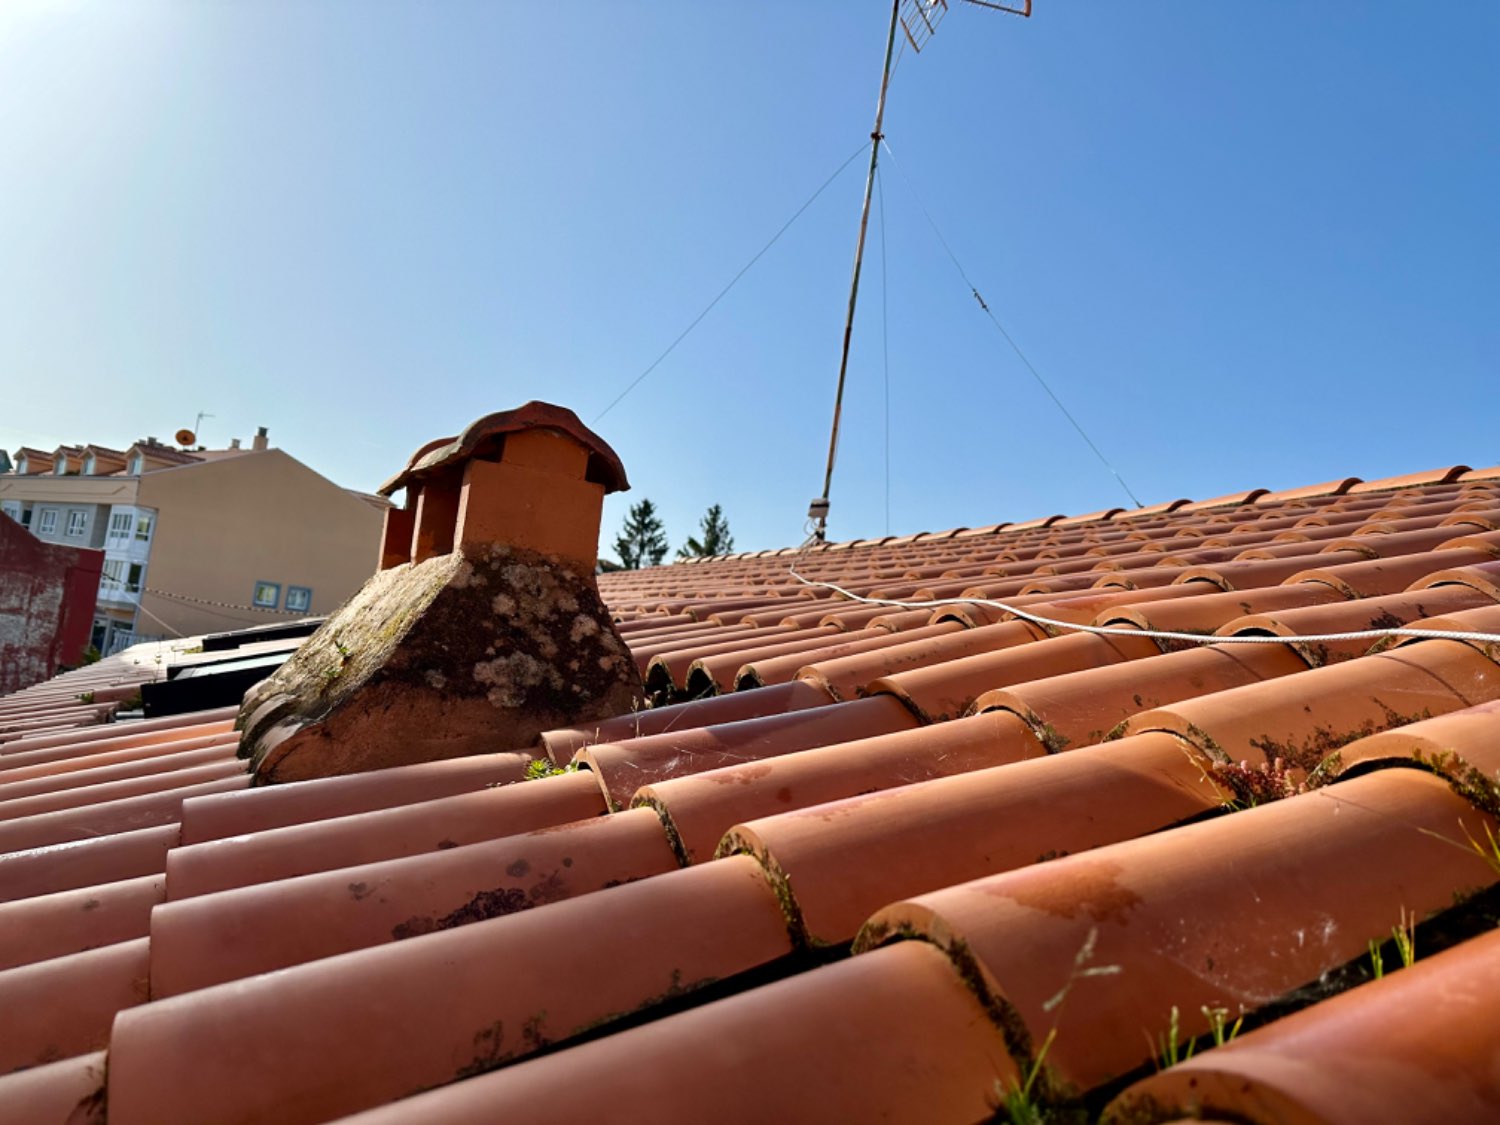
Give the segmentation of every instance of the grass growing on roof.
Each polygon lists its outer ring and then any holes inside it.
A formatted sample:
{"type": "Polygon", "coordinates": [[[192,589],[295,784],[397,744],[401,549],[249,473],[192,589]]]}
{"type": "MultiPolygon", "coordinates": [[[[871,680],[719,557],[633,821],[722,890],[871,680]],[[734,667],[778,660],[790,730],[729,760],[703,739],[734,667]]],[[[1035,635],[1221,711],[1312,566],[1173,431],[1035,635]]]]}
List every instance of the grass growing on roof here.
{"type": "Polygon", "coordinates": [[[535,780],[577,772],[579,767],[577,761],[570,761],[566,766],[558,766],[546,758],[534,758],[526,764],[523,780],[535,780]]]}
{"type": "MultiPolygon", "coordinates": [[[[1416,961],[1415,940],[1414,934],[1416,922],[1415,913],[1409,916],[1404,906],[1401,910],[1399,923],[1391,928],[1391,939],[1402,962],[1403,967],[1408,968],[1416,961]]],[[[1384,957],[1382,951],[1382,942],[1373,938],[1368,944],[1371,966],[1374,979],[1381,979],[1384,974],[1384,957]]]]}

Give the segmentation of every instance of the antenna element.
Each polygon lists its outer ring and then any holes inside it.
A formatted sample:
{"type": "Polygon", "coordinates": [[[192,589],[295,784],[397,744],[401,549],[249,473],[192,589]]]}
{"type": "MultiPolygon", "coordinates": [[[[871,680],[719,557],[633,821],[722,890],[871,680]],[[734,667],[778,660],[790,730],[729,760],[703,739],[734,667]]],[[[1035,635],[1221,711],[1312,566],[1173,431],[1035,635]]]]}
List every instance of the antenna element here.
{"type": "MultiPolygon", "coordinates": [[[[802,546],[825,542],[831,483],[836,457],[842,405],[847,373],[850,345],[865,243],[880,146],[883,139],[882,124],[891,73],[896,30],[899,23],[915,51],[930,39],[949,6],[947,0],[893,0],[871,143],[870,159],[860,221],[845,325],[825,476],[821,495],[811,502],[808,514],[809,534],[802,546]]],[[[977,6],[1027,17],[1031,15],[1031,0],[966,0],[977,6]]]]}

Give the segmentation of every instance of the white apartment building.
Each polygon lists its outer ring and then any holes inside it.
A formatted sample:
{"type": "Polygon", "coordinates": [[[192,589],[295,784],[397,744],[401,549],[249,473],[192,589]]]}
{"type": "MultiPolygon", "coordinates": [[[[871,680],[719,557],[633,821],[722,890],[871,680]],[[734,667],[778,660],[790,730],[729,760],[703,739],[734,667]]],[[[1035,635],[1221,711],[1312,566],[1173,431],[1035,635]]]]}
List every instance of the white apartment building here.
{"type": "Polygon", "coordinates": [[[339,487],[268,443],[263,430],[246,449],[235,442],[225,450],[184,450],[146,439],[121,452],[98,446],[65,446],[50,452],[27,448],[14,452],[11,472],[0,472],[0,510],[46,542],[103,550],[105,555],[95,614],[93,644],[106,655],[141,640],[218,631],[330,612],[358,588],[376,567],[385,501],[339,487]]]}

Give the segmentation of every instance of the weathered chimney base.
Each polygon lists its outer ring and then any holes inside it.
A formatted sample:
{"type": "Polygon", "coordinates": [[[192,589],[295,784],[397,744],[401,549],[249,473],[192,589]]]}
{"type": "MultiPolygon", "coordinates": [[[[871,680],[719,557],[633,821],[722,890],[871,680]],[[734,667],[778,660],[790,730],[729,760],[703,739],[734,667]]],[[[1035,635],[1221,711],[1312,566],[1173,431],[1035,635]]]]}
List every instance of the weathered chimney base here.
{"type": "Polygon", "coordinates": [[[592,575],[558,565],[558,557],[515,547],[471,544],[467,549],[381,570],[274,675],[247,695],[241,714],[241,755],[251,759],[257,783],[293,781],[535,745],[543,731],[628,712],[642,702],[639,674],[598,595],[592,575]]]}

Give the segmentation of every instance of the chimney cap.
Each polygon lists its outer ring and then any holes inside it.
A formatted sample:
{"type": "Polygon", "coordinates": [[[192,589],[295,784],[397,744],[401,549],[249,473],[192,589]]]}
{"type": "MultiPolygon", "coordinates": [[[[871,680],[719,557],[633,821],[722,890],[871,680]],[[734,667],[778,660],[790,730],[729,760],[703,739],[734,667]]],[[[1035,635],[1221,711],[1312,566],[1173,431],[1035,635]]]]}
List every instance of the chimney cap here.
{"type": "Polygon", "coordinates": [[[443,469],[474,457],[491,440],[512,433],[535,428],[553,429],[568,435],[590,452],[586,479],[603,485],[606,493],[628,490],[630,486],[621,459],[606,442],[582,423],[570,409],[533,400],[515,409],[487,415],[473,422],[459,436],[438,439],[424,445],[415,452],[403,470],[380,487],[377,492],[387,497],[411,483],[426,478],[443,469]]]}

